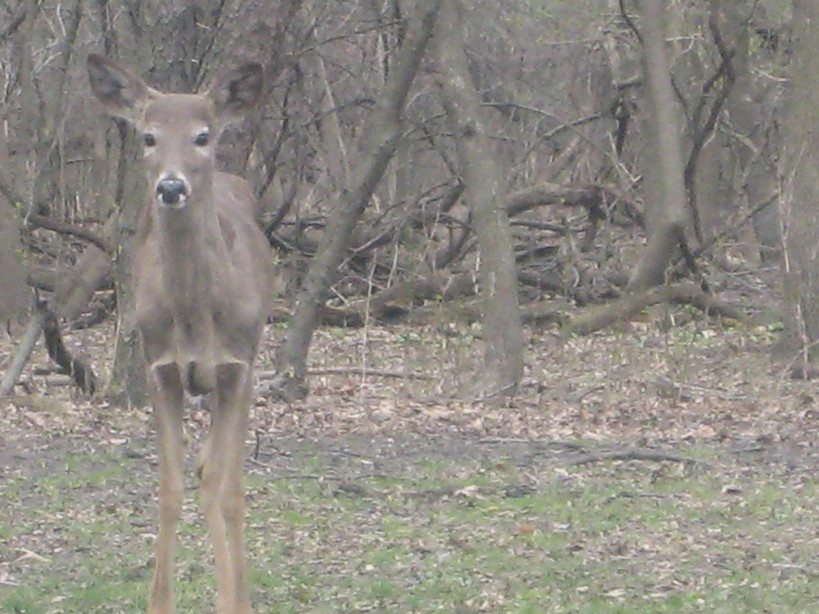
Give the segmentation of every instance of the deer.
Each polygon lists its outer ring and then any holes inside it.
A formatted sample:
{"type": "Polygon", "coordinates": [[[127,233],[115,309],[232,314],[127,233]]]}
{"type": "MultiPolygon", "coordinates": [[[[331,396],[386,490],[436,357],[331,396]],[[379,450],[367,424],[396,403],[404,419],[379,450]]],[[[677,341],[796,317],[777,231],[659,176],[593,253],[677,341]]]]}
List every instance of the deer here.
{"type": "Polygon", "coordinates": [[[255,220],[255,198],[251,185],[241,177],[216,170],[215,145],[221,128],[254,108],[262,96],[263,68],[257,63],[246,63],[223,75],[203,94],[164,93],[152,88],[130,70],[101,55],[92,54],[86,59],[91,91],[111,115],[127,120],[141,135],[148,194],[140,213],[133,251],[133,321],[141,338],[158,448],[158,525],[154,569],[148,597],[148,614],[175,614],[176,608],[173,588],[176,532],[183,505],[185,448],[183,430],[185,395],[210,395],[211,420],[198,457],[201,501],[213,551],[217,614],[251,614],[246,578],[246,556],[244,538],[245,495],[243,469],[245,439],[252,399],[253,369],[267,315],[272,276],[272,255],[268,241],[255,220]]]}

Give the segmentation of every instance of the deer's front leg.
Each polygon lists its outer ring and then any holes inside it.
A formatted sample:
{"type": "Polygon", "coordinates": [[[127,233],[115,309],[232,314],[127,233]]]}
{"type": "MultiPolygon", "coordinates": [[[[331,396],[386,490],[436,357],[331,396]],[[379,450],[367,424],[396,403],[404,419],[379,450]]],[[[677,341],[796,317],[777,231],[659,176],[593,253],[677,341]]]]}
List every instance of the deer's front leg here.
{"type": "Polygon", "coordinates": [[[201,457],[202,499],[213,545],[217,579],[217,614],[250,614],[251,610],[246,586],[244,532],[245,499],[243,481],[243,454],[251,394],[250,370],[248,364],[230,363],[217,367],[217,384],[213,401],[211,431],[201,457]]]}
{"type": "Polygon", "coordinates": [[[151,396],[157,433],[159,468],[159,528],[156,546],[156,562],[150,590],[148,614],[176,614],[173,590],[174,562],[176,535],[176,527],[180,517],[184,492],[183,390],[179,371],[174,363],[151,367],[149,375],[151,387],[151,396]]]}

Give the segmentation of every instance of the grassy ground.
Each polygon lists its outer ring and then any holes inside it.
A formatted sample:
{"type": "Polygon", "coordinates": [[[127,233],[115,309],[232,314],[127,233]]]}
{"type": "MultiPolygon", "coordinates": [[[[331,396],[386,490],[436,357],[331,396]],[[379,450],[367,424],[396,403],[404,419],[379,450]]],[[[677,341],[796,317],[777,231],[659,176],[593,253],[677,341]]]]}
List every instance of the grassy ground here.
{"type": "MultiPolygon", "coordinates": [[[[619,613],[801,613],[812,611],[819,585],[815,570],[818,535],[815,435],[817,413],[810,383],[785,381],[763,352],[772,338],[764,329],[724,330],[696,321],[666,334],[651,326],[560,343],[547,334],[533,335],[524,391],[508,408],[489,409],[442,394],[455,378],[466,379],[480,352],[474,339],[405,330],[325,331],[319,340],[315,370],[337,369],[313,378],[313,395],[302,405],[283,408],[259,399],[248,445],[248,540],[254,608],[257,613],[619,613]],[[372,378],[359,372],[361,364],[377,364],[380,374],[372,378]]],[[[5,403],[0,458],[0,613],[73,614],[144,612],[155,533],[155,457],[147,411],[111,409],[99,401],[64,396],[44,405],[31,395],[5,403]]],[[[181,527],[177,590],[180,612],[212,612],[213,592],[210,556],[192,480],[181,527]]],[[[194,442],[206,418],[192,411],[189,427],[194,442]]]]}
{"type": "MultiPolygon", "coordinates": [[[[574,612],[578,613],[645,612],[809,612],[819,587],[815,572],[817,487],[809,469],[780,458],[758,458],[760,453],[677,447],[672,454],[692,461],[610,460],[608,446],[493,439],[475,440],[417,437],[374,441],[355,438],[327,441],[282,440],[249,466],[248,532],[254,600],[258,612],[574,612]],[[285,458],[267,464],[268,454],[285,458]]],[[[0,532],[6,546],[3,569],[10,584],[0,590],[0,612],[37,613],[143,612],[153,537],[152,472],[144,457],[130,449],[95,449],[86,442],[62,441],[50,447],[50,459],[15,453],[18,463],[3,482],[4,517],[0,532]]],[[[182,523],[178,589],[180,611],[208,611],[212,589],[205,537],[192,495],[182,523]]]]}

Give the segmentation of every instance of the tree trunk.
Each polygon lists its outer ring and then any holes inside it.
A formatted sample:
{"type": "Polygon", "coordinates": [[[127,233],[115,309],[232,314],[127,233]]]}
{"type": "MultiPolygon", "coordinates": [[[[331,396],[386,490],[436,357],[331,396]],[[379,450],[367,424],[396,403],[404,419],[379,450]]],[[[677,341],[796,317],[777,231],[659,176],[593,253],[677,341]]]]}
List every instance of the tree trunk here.
{"type": "MultiPolygon", "coordinates": [[[[0,192],[0,322],[5,322],[22,316],[32,304],[32,296],[26,282],[26,271],[20,256],[22,249],[19,232],[19,226],[17,216],[12,207],[0,192]]],[[[0,151],[0,165],[3,158],[2,151],[0,151]]]]}
{"type": "MultiPolygon", "coordinates": [[[[738,137],[733,139],[732,157],[731,162],[737,168],[732,186],[733,210],[743,206],[746,211],[759,211],[753,217],[753,227],[759,249],[758,255],[764,261],[779,260],[781,249],[781,240],[778,203],[774,196],[779,188],[776,165],[770,154],[771,146],[765,143],[778,139],[765,117],[766,108],[775,107],[777,103],[769,98],[763,88],[754,82],[750,66],[750,37],[752,29],[748,12],[756,10],[754,6],[727,0],[712,0],[712,11],[719,11],[725,26],[723,35],[727,40],[727,46],[735,51],[731,62],[735,83],[726,105],[731,127],[738,137]]],[[[754,55],[768,53],[763,49],[754,49],[754,55]]]]}
{"type": "Polygon", "coordinates": [[[819,75],[815,63],[819,53],[819,6],[812,0],[795,0],[793,4],[793,44],[790,110],[786,117],[786,141],[784,149],[784,190],[781,210],[784,242],[784,284],[786,307],[785,329],[782,348],[794,353],[804,363],[814,361],[819,354],[819,258],[819,210],[816,205],[819,200],[819,102],[819,75]]]}
{"type": "MultiPolygon", "coordinates": [[[[691,154],[687,184],[697,208],[701,244],[712,242],[728,217],[739,205],[737,191],[734,185],[737,165],[731,151],[731,137],[726,131],[716,130],[708,135],[704,144],[691,154]]],[[[718,32],[724,52],[731,55],[729,67],[722,78],[724,88],[730,84],[730,91],[725,102],[725,110],[728,111],[732,101],[737,102],[735,95],[740,73],[748,70],[747,55],[748,22],[742,19],[743,8],[733,0],[709,0],[709,22],[718,32]]],[[[709,94],[701,92],[700,101],[708,99],[709,105],[714,103],[709,94]]],[[[691,123],[690,128],[691,133],[697,133],[702,127],[691,123]]]]}
{"type": "Polygon", "coordinates": [[[484,306],[483,327],[486,371],[474,382],[481,397],[495,397],[513,394],[523,374],[523,332],[520,314],[513,241],[504,199],[506,193],[495,158],[494,147],[487,134],[480,104],[480,98],[471,81],[460,26],[464,23],[462,7],[459,0],[444,0],[434,39],[438,81],[447,115],[455,139],[460,171],[464,186],[464,197],[471,209],[480,252],[479,275],[484,306]]]}
{"type": "Polygon", "coordinates": [[[683,173],[684,168],[681,151],[679,110],[671,81],[663,26],[665,9],[660,0],[639,0],[643,42],[642,52],[646,86],[644,98],[647,109],[647,154],[645,164],[644,196],[646,204],[648,243],[629,281],[629,289],[643,289],[663,283],[665,272],[684,234],[687,223],[687,207],[683,173]]]}
{"type": "Polygon", "coordinates": [[[141,164],[135,162],[139,148],[136,136],[123,125],[119,123],[121,146],[118,173],[118,182],[116,203],[118,207],[116,228],[118,250],[114,265],[115,271],[117,306],[117,331],[114,362],[107,394],[113,402],[124,405],[142,406],[147,403],[147,386],[140,340],[131,317],[134,305],[132,281],[133,259],[133,238],[135,234],[139,212],[145,200],[146,191],[141,164]]]}
{"type": "Polygon", "coordinates": [[[316,255],[311,263],[295,302],[294,313],[288,327],[284,342],[276,357],[277,377],[271,386],[286,399],[303,398],[307,392],[305,384],[307,356],[310,342],[318,320],[319,309],[325,300],[349,242],[351,233],[362,214],[393,155],[401,137],[402,127],[401,116],[410,86],[413,81],[430,38],[441,0],[430,0],[420,4],[400,51],[394,68],[377,103],[369,128],[369,136],[358,162],[351,172],[352,182],[342,194],[338,206],[334,208],[329,218],[316,255]]]}

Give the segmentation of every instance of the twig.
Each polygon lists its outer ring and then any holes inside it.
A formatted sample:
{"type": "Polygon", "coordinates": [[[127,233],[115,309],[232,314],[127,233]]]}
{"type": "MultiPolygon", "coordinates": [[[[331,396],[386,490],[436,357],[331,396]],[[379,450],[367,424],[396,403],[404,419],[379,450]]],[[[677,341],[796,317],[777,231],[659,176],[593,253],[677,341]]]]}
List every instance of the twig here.
{"type": "MultiPolygon", "coordinates": [[[[374,479],[386,479],[392,477],[385,474],[377,473],[367,473],[349,477],[344,477],[331,475],[313,474],[295,474],[277,475],[269,476],[269,479],[285,481],[294,480],[328,481],[349,483],[353,480],[374,479]]],[[[274,465],[252,458],[246,460],[253,465],[267,469],[272,469],[274,465]]]]}
{"type": "Polygon", "coordinates": [[[577,451],[586,449],[586,445],[565,441],[561,441],[542,439],[516,438],[511,437],[488,437],[478,440],[478,444],[489,445],[503,445],[526,444],[538,447],[548,447],[573,450],[577,451]]]}
{"type": "Polygon", "coordinates": [[[759,202],[741,216],[742,217],[733,223],[725,225],[719,232],[708,238],[693,250],[694,256],[698,256],[710,250],[713,246],[736,232],[751,221],[762,211],[773,203],[779,197],[779,193],[775,192],[759,202]]]}
{"type": "Polygon", "coordinates": [[[608,460],[619,460],[623,461],[632,460],[639,460],[659,462],[667,461],[688,464],[692,464],[700,462],[694,459],[673,454],[657,451],[641,449],[628,449],[585,454],[563,462],[567,465],[581,465],[608,460]]]}
{"type": "Polygon", "coordinates": [[[513,396],[516,391],[518,385],[517,382],[512,382],[501,387],[491,390],[481,392],[481,393],[471,401],[474,403],[483,403],[493,399],[496,399],[502,397],[513,396]]]}
{"type": "Polygon", "coordinates": [[[19,563],[23,561],[31,559],[44,563],[49,563],[50,559],[25,548],[17,548],[22,554],[11,562],[14,563],[19,563]]]}
{"type": "MultiPolygon", "coordinates": [[[[335,375],[348,375],[369,376],[389,378],[421,380],[434,380],[432,376],[415,373],[407,373],[392,371],[373,369],[369,369],[365,367],[328,367],[308,370],[308,376],[335,375]]],[[[273,371],[266,371],[258,374],[258,379],[262,381],[273,379],[277,376],[277,372],[273,371]]]]}

